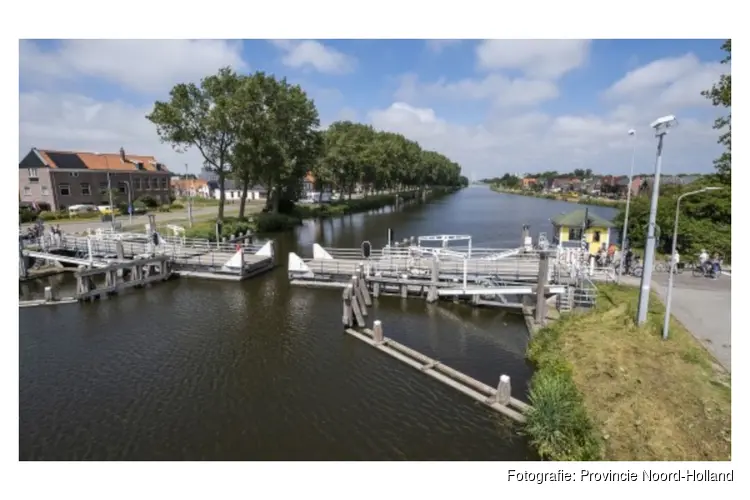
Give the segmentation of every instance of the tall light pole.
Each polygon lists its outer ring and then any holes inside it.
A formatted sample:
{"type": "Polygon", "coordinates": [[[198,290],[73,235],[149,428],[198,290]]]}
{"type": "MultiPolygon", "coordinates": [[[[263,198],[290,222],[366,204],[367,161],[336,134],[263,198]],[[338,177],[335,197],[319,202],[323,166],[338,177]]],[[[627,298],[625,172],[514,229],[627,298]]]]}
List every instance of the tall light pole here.
{"type": "Polygon", "coordinates": [[[128,203],[129,221],[129,225],[133,225],[132,216],[133,209],[132,200],[132,192],[131,185],[130,181],[121,181],[127,186],[128,190],[128,203]]]}
{"type": "Polygon", "coordinates": [[[642,326],[646,321],[647,317],[650,289],[651,278],[653,267],[655,247],[656,245],[655,237],[656,215],[658,206],[659,188],[662,160],[663,140],[669,129],[676,125],[676,118],[672,115],[668,115],[655,120],[650,126],[655,129],[655,135],[658,141],[657,146],[657,155],[654,179],[651,197],[651,203],[641,283],[640,288],[639,302],[636,321],[637,326],[642,326]]]}
{"type": "Polygon", "coordinates": [[[679,196],[677,200],[672,241],[671,258],[669,272],[669,279],[667,291],[666,306],[663,329],[662,335],[664,340],[668,338],[670,314],[671,314],[671,300],[673,284],[673,278],[676,264],[675,260],[680,206],[681,200],[685,197],[705,192],[720,190],[720,187],[707,187],[702,189],[685,193],[679,196]]]}
{"type": "Polygon", "coordinates": [[[618,265],[617,282],[619,283],[621,279],[624,255],[625,255],[625,246],[627,243],[628,225],[630,202],[631,199],[632,183],[634,171],[634,165],[636,145],[636,132],[634,129],[630,129],[627,134],[633,137],[632,151],[631,156],[631,161],[629,177],[626,207],[622,240],[620,260],[618,265]]]}

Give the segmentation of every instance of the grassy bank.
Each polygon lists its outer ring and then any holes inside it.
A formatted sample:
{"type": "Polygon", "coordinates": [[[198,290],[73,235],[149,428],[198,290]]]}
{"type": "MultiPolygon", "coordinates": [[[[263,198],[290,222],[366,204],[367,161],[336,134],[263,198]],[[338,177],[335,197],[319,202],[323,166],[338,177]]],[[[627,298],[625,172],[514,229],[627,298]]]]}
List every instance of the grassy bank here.
{"type": "MultiPolygon", "coordinates": [[[[380,209],[394,204],[396,195],[392,194],[371,196],[365,198],[336,201],[332,203],[322,204],[296,205],[287,213],[258,213],[243,219],[235,217],[225,217],[221,237],[229,237],[240,232],[251,231],[261,233],[270,233],[288,230],[300,225],[303,219],[332,217],[380,209]]],[[[192,238],[207,238],[215,241],[215,216],[197,223],[191,228],[186,230],[186,236],[192,238]]],[[[406,202],[415,199],[418,195],[417,191],[399,193],[400,198],[406,202]]],[[[453,189],[441,188],[433,188],[430,197],[453,192],[453,189]]]]}
{"type": "Polygon", "coordinates": [[[612,285],[600,286],[599,304],[593,312],[567,316],[536,334],[529,347],[528,356],[537,368],[530,385],[530,397],[533,407],[526,429],[531,442],[545,460],[651,460],[655,461],[714,460],[729,460],[731,455],[731,394],[729,377],[685,328],[673,319],[668,342],[659,336],[665,308],[657,296],[651,297],[649,321],[643,328],[636,328],[633,321],[637,307],[637,289],[612,285]]]}
{"type": "Polygon", "coordinates": [[[620,208],[625,206],[625,202],[620,200],[613,200],[606,198],[602,198],[586,196],[581,196],[577,197],[551,193],[542,193],[526,190],[520,190],[508,189],[498,186],[491,186],[492,190],[501,193],[555,200],[584,205],[620,208]]]}

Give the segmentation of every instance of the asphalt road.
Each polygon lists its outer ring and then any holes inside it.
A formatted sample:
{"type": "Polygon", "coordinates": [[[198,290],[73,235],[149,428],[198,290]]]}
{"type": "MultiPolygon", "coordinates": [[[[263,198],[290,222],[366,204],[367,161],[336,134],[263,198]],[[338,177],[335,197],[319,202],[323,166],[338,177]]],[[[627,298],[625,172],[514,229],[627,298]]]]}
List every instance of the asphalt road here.
{"type": "MultiPolygon", "coordinates": [[[[695,277],[687,270],[686,273],[674,276],[671,306],[671,314],[686,327],[706,348],[726,370],[731,372],[731,276],[723,275],[717,280],[695,277]]],[[[653,273],[652,288],[666,302],[668,279],[667,273],[653,273]]],[[[636,278],[628,277],[637,286],[641,283],[636,278]]]]}

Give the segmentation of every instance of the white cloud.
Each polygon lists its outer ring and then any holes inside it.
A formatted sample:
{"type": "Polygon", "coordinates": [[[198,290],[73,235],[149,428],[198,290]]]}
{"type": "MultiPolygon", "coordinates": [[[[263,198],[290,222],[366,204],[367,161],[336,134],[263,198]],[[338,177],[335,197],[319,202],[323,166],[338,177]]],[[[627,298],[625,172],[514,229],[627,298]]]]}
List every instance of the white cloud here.
{"type": "MultiPolygon", "coordinates": [[[[623,174],[628,168],[632,143],[626,132],[632,126],[627,122],[614,116],[568,115],[553,117],[537,112],[507,116],[496,116],[481,125],[461,125],[451,123],[441,118],[430,108],[420,108],[398,101],[386,109],[374,110],[368,115],[375,128],[401,133],[418,142],[425,148],[436,150],[459,162],[466,172],[473,172],[479,176],[501,175],[506,172],[553,170],[568,171],[577,168],[588,168],[601,173],[623,174]]],[[[712,159],[721,151],[715,144],[717,135],[711,128],[711,120],[700,121],[687,119],[668,137],[665,149],[665,172],[672,173],[691,171],[710,171],[712,159]]],[[[640,122],[638,127],[639,137],[636,170],[645,172],[652,170],[654,149],[653,138],[648,129],[647,122],[640,122]]]]}
{"type": "Polygon", "coordinates": [[[20,121],[19,160],[32,148],[116,153],[122,145],[129,153],[155,156],[172,171],[184,172],[184,164],[188,163],[192,172],[198,172],[203,163],[200,153],[194,149],[182,154],[176,152],[167,144],[161,143],[154,127],[144,116],[152,110],[117,101],[98,101],[82,95],[39,92],[24,92],[20,94],[19,107],[20,121]]]}
{"type": "Polygon", "coordinates": [[[517,70],[532,78],[552,79],[557,78],[585,63],[588,57],[590,45],[590,40],[486,40],[477,45],[476,52],[479,68],[485,70],[496,70],[500,69],[517,70]]]}
{"type": "Polygon", "coordinates": [[[498,107],[531,106],[557,97],[559,93],[555,84],[549,81],[535,80],[530,80],[522,78],[512,79],[502,75],[492,74],[480,79],[468,78],[453,82],[441,79],[433,83],[420,83],[416,74],[410,74],[402,77],[401,85],[396,93],[396,98],[400,100],[423,102],[431,98],[436,99],[467,100],[488,100],[498,107]]]}
{"type": "Polygon", "coordinates": [[[700,95],[700,91],[709,89],[719,78],[721,74],[730,68],[717,62],[701,62],[694,54],[687,54],[680,57],[666,58],[654,61],[631,71],[607,89],[603,94],[605,98],[611,101],[639,101],[652,107],[680,108],[703,105],[707,107],[711,103],[700,95]]]}
{"type": "Polygon", "coordinates": [[[230,66],[238,70],[247,70],[247,65],[242,58],[242,46],[240,42],[216,40],[63,40],[54,50],[43,50],[37,42],[23,40],[20,45],[20,68],[21,76],[41,85],[63,79],[74,79],[80,77],[95,77],[139,92],[154,94],[166,93],[175,83],[197,81],[224,66],[230,66]]]}
{"type": "Polygon", "coordinates": [[[441,53],[444,49],[461,44],[462,40],[460,39],[434,39],[430,40],[426,40],[427,48],[431,51],[435,53],[441,53]]]}
{"type": "Polygon", "coordinates": [[[321,73],[334,74],[343,74],[353,71],[356,64],[356,59],[331,47],[328,47],[318,41],[308,40],[303,41],[287,40],[276,40],[271,43],[284,52],[282,63],[288,67],[297,68],[312,68],[321,73]]]}

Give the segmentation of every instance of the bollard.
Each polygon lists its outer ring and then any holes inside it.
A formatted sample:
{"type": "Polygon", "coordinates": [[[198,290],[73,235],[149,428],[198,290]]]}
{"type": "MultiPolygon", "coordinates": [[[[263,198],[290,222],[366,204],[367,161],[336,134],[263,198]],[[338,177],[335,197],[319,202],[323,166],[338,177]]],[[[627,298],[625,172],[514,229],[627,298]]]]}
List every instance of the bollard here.
{"type": "Polygon", "coordinates": [[[384,336],[383,332],[382,323],[380,320],[375,320],[373,324],[373,339],[376,344],[381,344],[384,340],[384,336]]]}
{"type": "Polygon", "coordinates": [[[511,394],[511,384],[510,377],[506,375],[501,375],[500,377],[495,396],[495,402],[502,405],[506,405],[510,402],[511,394]]]}

